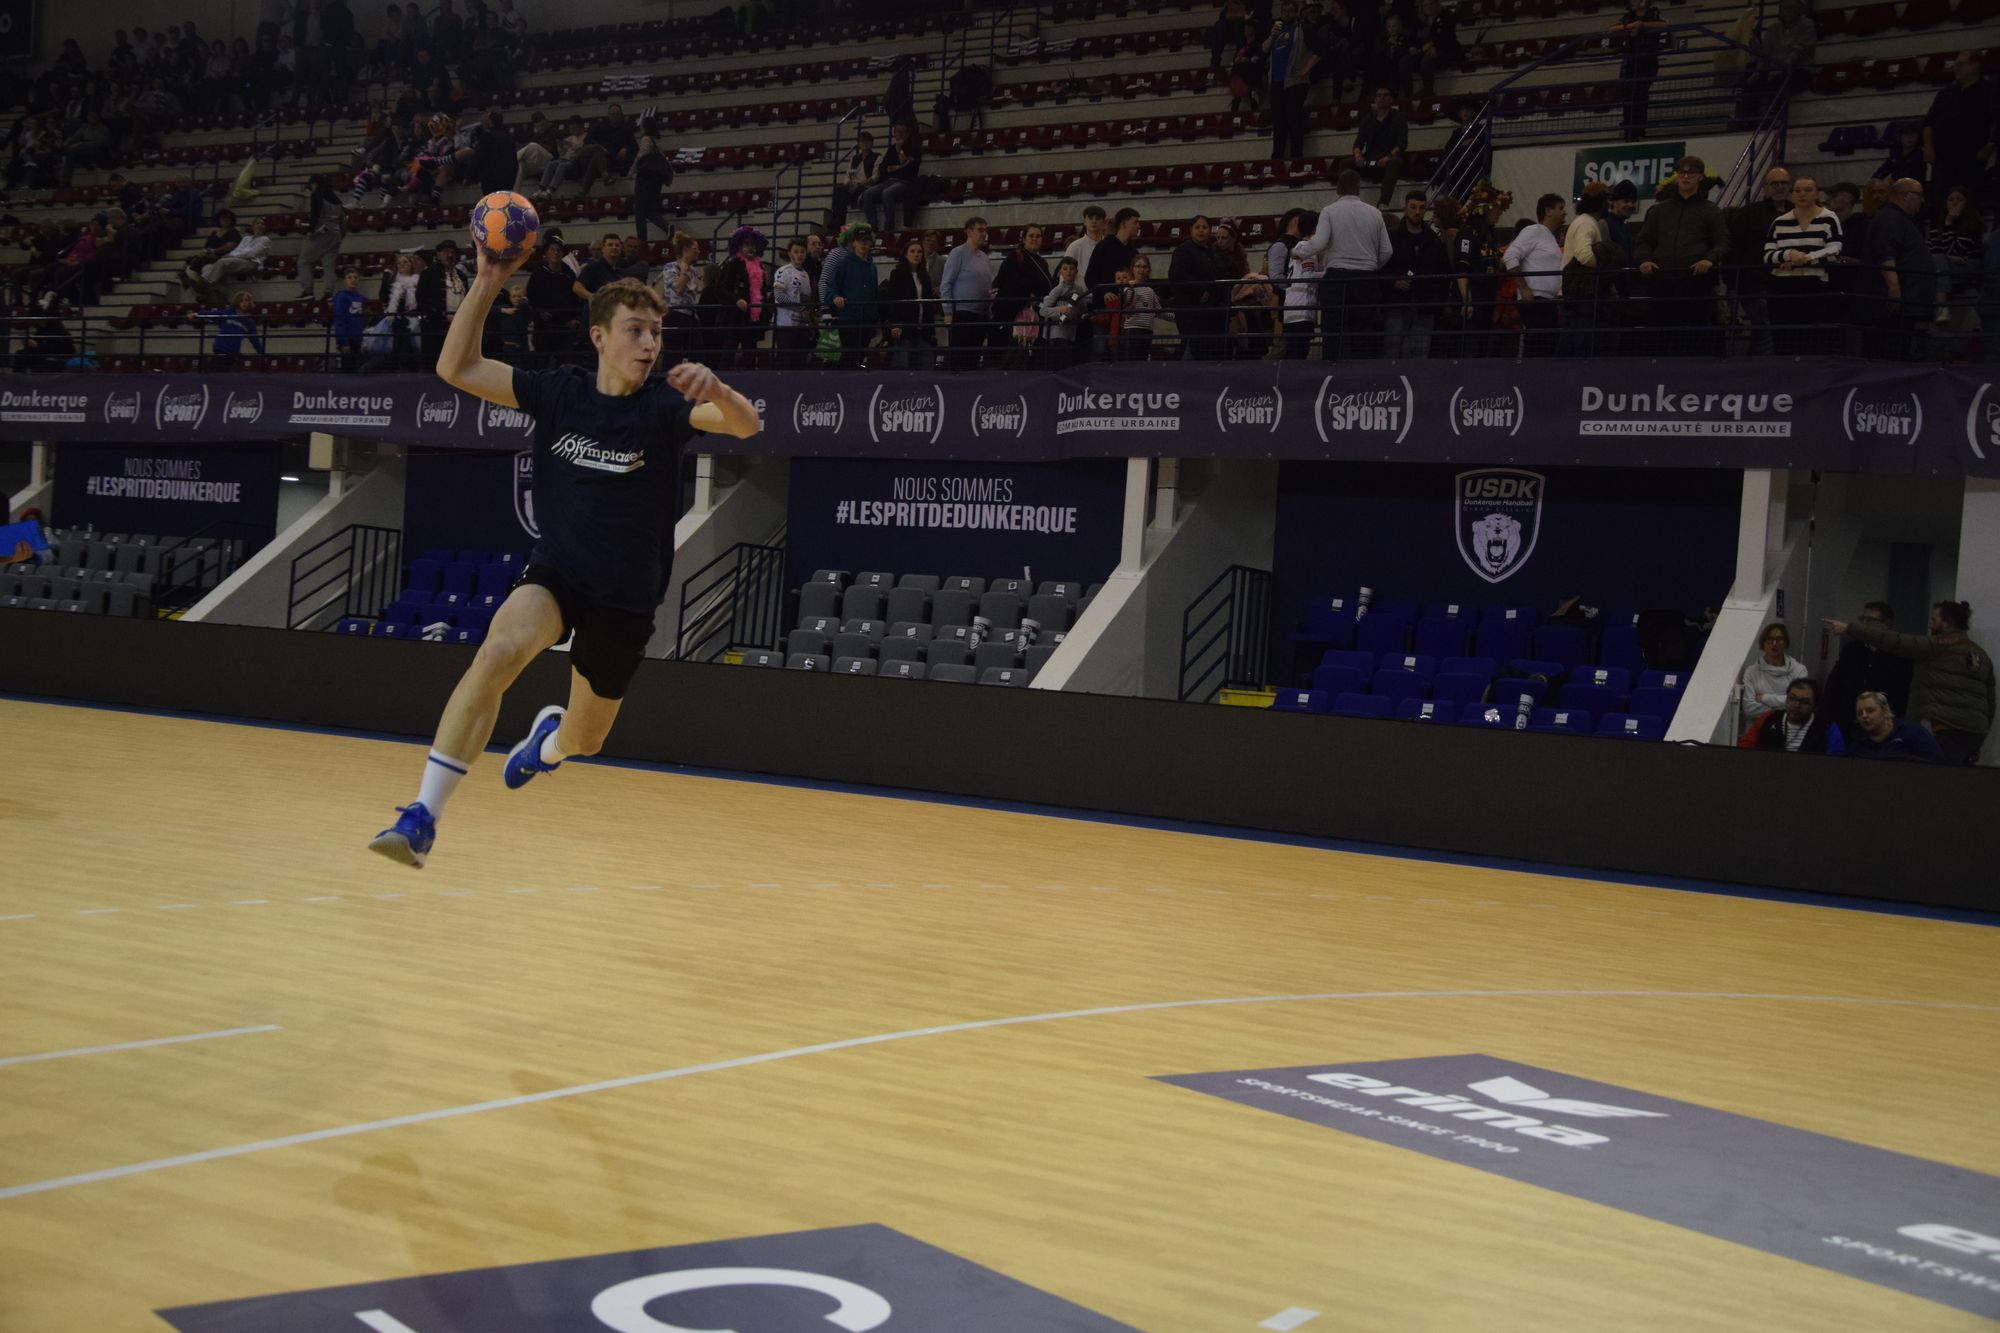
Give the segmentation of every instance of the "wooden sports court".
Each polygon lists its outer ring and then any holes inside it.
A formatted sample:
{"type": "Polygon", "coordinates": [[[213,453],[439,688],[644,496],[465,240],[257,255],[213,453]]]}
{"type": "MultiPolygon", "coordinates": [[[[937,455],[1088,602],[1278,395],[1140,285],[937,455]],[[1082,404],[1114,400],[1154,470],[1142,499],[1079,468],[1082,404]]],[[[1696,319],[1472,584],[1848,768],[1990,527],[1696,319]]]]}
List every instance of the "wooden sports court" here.
{"type": "MultiPolygon", "coordinates": [[[[489,758],[458,793],[428,869],[410,873],[364,851],[423,763],[420,744],[0,700],[14,781],[0,813],[0,1331],[118,1333],[179,1327],[157,1312],[330,1288],[835,1228],[886,1227],[1103,1321],[1013,1326],[1242,1333],[1258,1330],[1932,1330],[1989,1327],[2000,1312],[2000,1263],[1983,1251],[2000,1193],[1977,1215],[1918,1216],[1893,1246],[1970,1277],[1926,1270],[1927,1296],[1643,1215],[1646,1195],[1682,1188],[1681,1172],[1617,1172],[1624,1207],[1162,1081],[1166,1075],[1354,1066],[1477,1055],[1848,1143],[1868,1169],[2000,1174],[2000,931],[1978,924],[1426,861],[827,790],[583,763],[512,794],[489,758]]],[[[445,1322],[417,1306],[255,1305],[231,1328],[518,1332],[612,1328],[789,1333],[838,1325],[823,1294],[739,1284],[716,1304],[669,1294],[612,1324],[588,1307],[508,1311],[505,1274],[484,1310],[445,1322]]],[[[1508,1137],[1502,1112],[1458,1123],[1383,1097],[1415,1136],[1462,1130],[1576,1171],[1564,1145],[1508,1137]]],[[[1577,1124],[1622,1143],[1695,1114],[1615,1108],[1577,1124]]],[[[893,1314],[839,1326],[928,1333],[1006,1325],[893,1314]]],[[[1719,1138],[1701,1168],[1753,1173],[1774,1163],[1719,1138]]],[[[1356,1106],[1391,1085],[1344,1074],[1347,1089],[1301,1083],[1356,1106]]],[[[1885,854],[1884,874],[1920,873],[1921,857],[1885,854]]]]}

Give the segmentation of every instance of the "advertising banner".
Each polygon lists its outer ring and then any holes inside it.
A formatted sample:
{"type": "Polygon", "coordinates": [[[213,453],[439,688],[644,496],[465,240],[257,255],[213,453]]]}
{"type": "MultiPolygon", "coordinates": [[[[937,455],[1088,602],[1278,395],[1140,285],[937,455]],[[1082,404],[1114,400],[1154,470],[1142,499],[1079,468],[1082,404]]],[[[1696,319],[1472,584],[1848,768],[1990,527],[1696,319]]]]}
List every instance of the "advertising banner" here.
{"type": "Polygon", "coordinates": [[[281,454],[278,444],[267,443],[206,448],[149,444],[64,446],[55,477],[54,509],[66,525],[121,533],[187,536],[200,534],[227,522],[232,536],[260,530],[267,540],[275,530],[281,454]]]}

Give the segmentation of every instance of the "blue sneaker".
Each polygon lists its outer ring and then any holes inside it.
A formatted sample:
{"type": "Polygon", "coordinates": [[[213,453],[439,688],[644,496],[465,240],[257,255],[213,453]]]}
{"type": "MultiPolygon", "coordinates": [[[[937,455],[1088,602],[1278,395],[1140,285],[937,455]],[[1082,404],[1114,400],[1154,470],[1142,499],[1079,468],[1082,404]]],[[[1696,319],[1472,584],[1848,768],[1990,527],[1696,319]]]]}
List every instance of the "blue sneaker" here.
{"type": "Polygon", "coordinates": [[[435,839],[436,829],[434,817],[420,801],[397,809],[399,817],[394,826],[379,833],[370,844],[370,849],[390,859],[415,868],[422,868],[435,839]]]}
{"type": "Polygon", "coordinates": [[[544,740],[558,730],[565,711],[561,705],[550,705],[538,713],[527,737],[510,751],[503,769],[503,779],[508,789],[519,789],[539,773],[554,771],[560,765],[541,762],[539,757],[544,740]]]}

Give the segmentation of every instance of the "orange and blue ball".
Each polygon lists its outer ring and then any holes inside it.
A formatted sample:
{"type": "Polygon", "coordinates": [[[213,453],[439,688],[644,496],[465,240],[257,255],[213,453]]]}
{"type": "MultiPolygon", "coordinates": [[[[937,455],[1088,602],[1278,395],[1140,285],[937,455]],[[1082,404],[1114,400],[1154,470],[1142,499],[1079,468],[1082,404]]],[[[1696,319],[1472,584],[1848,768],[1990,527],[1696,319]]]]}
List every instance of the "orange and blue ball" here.
{"type": "Polygon", "coordinates": [[[528,198],[510,191],[498,191],[482,197],[472,212],[470,230],[473,243],[495,259],[506,261],[515,259],[533,247],[539,228],[539,216],[528,198]]]}

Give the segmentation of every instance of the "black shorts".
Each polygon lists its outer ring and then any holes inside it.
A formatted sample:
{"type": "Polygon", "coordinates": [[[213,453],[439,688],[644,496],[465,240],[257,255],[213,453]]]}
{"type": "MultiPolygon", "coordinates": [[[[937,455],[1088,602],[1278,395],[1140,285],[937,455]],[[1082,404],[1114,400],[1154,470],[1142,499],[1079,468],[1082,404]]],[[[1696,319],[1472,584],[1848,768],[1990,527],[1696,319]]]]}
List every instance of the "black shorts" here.
{"type": "Polygon", "coordinates": [[[529,565],[520,576],[515,586],[535,585],[546,589],[556,601],[565,633],[575,634],[570,650],[571,664],[599,697],[622,700],[654,634],[654,616],[592,602],[576,591],[559,572],[545,565],[529,565]]]}

